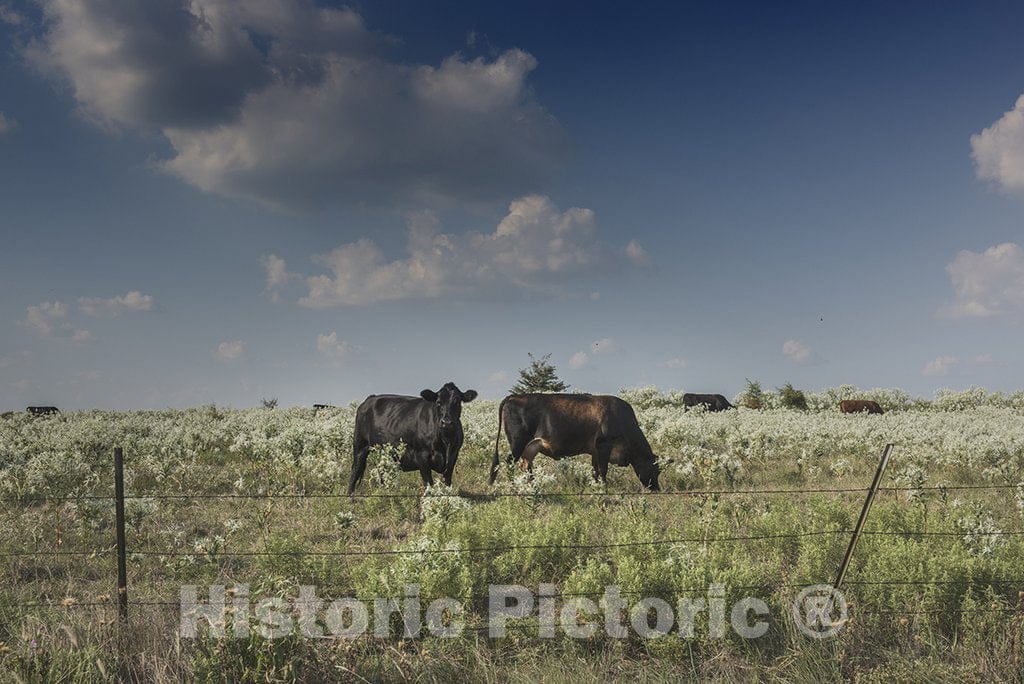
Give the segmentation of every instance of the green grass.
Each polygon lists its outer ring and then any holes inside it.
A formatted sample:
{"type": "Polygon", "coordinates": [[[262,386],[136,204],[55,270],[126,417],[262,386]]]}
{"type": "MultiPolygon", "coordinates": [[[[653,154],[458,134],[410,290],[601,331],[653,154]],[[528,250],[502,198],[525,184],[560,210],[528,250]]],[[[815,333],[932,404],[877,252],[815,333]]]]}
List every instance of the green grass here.
{"type": "MultiPolygon", "coordinates": [[[[295,597],[300,585],[315,585],[321,598],[397,596],[405,584],[419,583],[423,596],[485,597],[488,584],[556,584],[563,593],[601,592],[606,584],[671,601],[721,582],[730,601],[750,593],[772,608],[770,632],[759,640],[714,639],[700,622],[695,637],[542,639],[527,630],[496,641],[472,631],[457,639],[219,639],[180,640],[176,607],[133,605],[128,628],[118,626],[112,606],[115,572],[111,501],[6,504],[0,511],[0,553],[89,549],[97,556],[17,556],[0,558],[0,678],[24,681],[113,681],[122,676],[148,681],[320,681],[339,678],[374,681],[653,681],[722,679],[740,681],[1020,681],[1024,640],[1023,583],[997,581],[1024,577],[1024,538],[986,533],[1024,529],[1013,489],[881,493],[867,527],[872,532],[949,532],[951,536],[865,535],[847,577],[853,621],[836,639],[820,642],[804,638],[783,618],[799,583],[831,583],[849,539],[848,534],[794,535],[852,529],[863,494],[636,496],[640,487],[630,469],[613,469],[606,491],[629,496],[513,497],[451,505],[411,498],[133,499],[128,502],[129,586],[133,602],[176,601],[181,584],[250,584],[252,597],[295,597]],[[397,555],[302,556],[301,551],[351,552],[454,547],[462,552],[397,555]],[[110,608],[17,608],[18,603],[67,601],[110,604],[110,608]],[[782,539],[711,541],[726,537],[795,535],[782,539]],[[139,555],[144,551],[177,551],[181,556],[139,555]],[[637,544],[667,539],[692,540],[673,544],[637,544]],[[277,555],[232,557],[257,551],[277,555]],[[865,581],[910,582],[865,585],[865,581]]],[[[835,453],[815,452],[802,459],[798,441],[764,445],[763,428],[720,434],[713,417],[693,416],[710,438],[699,444],[684,437],[654,445],[661,455],[680,459],[697,454],[691,468],[665,467],[664,490],[866,488],[881,444],[845,445],[837,435],[835,453]],[[733,471],[714,459],[728,455],[728,443],[745,445],[740,469],[733,471]]],[[[128,448],[129,492],[234,492],[240,478],[249,492],[264,484],[288,493],[340,493],[348,461],[342,450],[339,467],[310,472],[299,459],[273,463],[230,449],[161,458],[128,448]]],[[[993,484],[993,478],[954,459],[912,459],[926,475],[916,476],[906,461],[923,448],[918,443],[896,452],[887,484],[922,476],[927,484],[993,484]]],[[[456,490],[485,493],[490,454],[482,439],[466,443],[456,475],[456,490]]],[[[535,486],[549,492],[591,492],[584,457],[579,468],[543,460],[535,486]]],[[[69,470],[92,483],[85,490],[70,477],[47,495],[107,491],[108,464],[99,452],[69,470]]],[[[418,494],[418,475],[405,472],[391,493],[418,494]]],[[[466,601],[469,623],[485,617],[480,601],[466,601]]],[[[778,422],[799,427],[812,419],[786,415],[778,422]]],[[[873,428],[868,417],[843,424],[873,428]]],[[[656,432],[658,416],[642,416],[656,432]]],[[[986,463],[1000,464],[995,451],[986,463]]]]}

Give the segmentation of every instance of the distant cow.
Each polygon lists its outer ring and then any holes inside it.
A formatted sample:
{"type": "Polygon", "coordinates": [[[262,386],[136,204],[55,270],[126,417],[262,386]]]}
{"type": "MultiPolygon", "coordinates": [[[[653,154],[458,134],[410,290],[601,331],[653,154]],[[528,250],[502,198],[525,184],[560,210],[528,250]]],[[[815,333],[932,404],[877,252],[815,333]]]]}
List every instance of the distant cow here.
{"type": "Polygon", "coordinates": [[[314,404],[313,406],[314,410],[323,410],[336,408],[336,407],[332,405],[322,404],[314,404]]]}
{"type": "Polygon", "coordinates": [[[605,482],[609,463],[621,466],[631,465],[644,487],[657,491],[659,470],[655,455],[639,426],[633,409],[628,403],[615,396],[580,394],[522,394],[506,396],[499,408],[499,425],[489,482],[493,483],[497,475],[502,426],[512,450],[505,460],[510,464],[518,459],[523,470],[532,471],[534,457],[539,453],[558,459],[583,454],[590,454],[595,480],[605,482]]]}
{"type": "Polygon", "coordinates": [[[884,414],[883,410],[879,404],[875,401],[869,400],[842,400],[839,405],[841,413],[859,413],[864,412],[872,414],[884,414]]]}
{"type": "Polygon", "coordinates": [[[354,457],[348,493],[352,494],[363,476],[371,447],[380,445],[405,443],[405,452],[400,456],[399,465],[403,471],[419,471],[425,485],[433,485],[432,471],[442,474],[445,484],[450,486],[454,469],[464,438],[461,416],[462,404],[473,401],[477,396],[476,390],[462,391],[450,381],[437,392],[425,388],[418,397],[394,395],[371,395],[364,400],[357,410],[353,445],[354,457]]]}
{"type": "Polygon", "coordinates": [[[704,406],[708,412],[712,412],[723,411],[734,407],[730,403],[722,394],[702,394],[684,393],[683,398],[684,407],[691,408],[697,406],[704,406]]]}
{"type": "Polygon", "coordinates": [[[30,406],[26,408],[27,412],[33,415],[50,415],[59,413],[59,409],[54,406],[30,406]]]}

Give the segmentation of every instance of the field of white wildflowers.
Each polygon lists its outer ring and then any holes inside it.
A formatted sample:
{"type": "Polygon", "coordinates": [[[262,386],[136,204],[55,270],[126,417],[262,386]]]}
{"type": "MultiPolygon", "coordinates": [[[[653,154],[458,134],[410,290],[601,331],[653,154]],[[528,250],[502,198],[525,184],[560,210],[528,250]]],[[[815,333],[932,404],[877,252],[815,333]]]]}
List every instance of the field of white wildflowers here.
{"type": "Polygon", "coordinates": [[[19,413],[0,420],[0,669],[29,681],[65,677],[108,682],[125,669],[147,679],[268,680],[327,677],[357,670],[392,679],[396,657],[407,667],[400,678],[428,680],[472,674],[528,680],[540,662],[557,669],[585,649],[591,671],[566,670],[566,674],[599,679],[602,672],[644,672],[691,678],[740,676],[755,665],[779,678],[898,678],[903,670],[930,673],[936,678],[1007,678],[1021,668],[1024,531],[1024,393],[942,392],[928,401],[897,391],[843,387],[809,395],[807,412],[769,406],[713,414],[681,409],[681,394],[642,388],[622,391],[661,460],[663,494],[643,494],[631,469],[612,469],[606,489],[592,485],[587,457],[557,462],[541,457],[533,480],[508,469],[492,489],[485,484],[497,426],[497,402],[468,403],[463,414],[466,439],[451,491],[441,487],[420,497],[419,475],[395,470],[386,449],[374,454],[359,493],[396,495],[349,499],[343,495],[350,467],[354,406],[316,411],[304,408],[231,410],[213,406],[153,412],[75,412],[35,419],[19,413]],[[562,592],[597,592],[610,583],[641,596],[675,597],[716,582],[737,596],[753,593],[782,613],[798,585],[832,581],[863,499],[867,487],[884,444],[897,445],[883,486],[848,577],[853,622],[836,640],[811,644],[781,627],[755,642],[709,639],[539,641],[523,635],[497,643],[474,637],[402,643],[232,640],[188,643],[175,639],[177,615],[173,605],[181,584],[248,583],[254,596],[294,596],[299,585],[314,584],[322,596],[392,596],[412,582],[427,596],[485,597],[487,584],[556,584],[562,592]],[[128,651],[117,637],[110,603],[114,588],[112,448],[125,449],[130,592],[134,633],[128,651]],[[840,415],[836,406],[842,398],[873,398],[887,410],[884,415],[840,415]],[[522,495],[480,499],[485,492],[522,495]],[[397,549],[406,553],[359,555],[397,549]]]}

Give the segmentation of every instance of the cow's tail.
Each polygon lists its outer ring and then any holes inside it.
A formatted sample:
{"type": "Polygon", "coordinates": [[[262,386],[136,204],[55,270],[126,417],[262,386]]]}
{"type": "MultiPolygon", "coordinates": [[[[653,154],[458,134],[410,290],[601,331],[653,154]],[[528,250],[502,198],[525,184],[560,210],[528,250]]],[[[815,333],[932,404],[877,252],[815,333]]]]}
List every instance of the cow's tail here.
{"type": "Polygon", "coordinates": [[[493,484],[497,476],[499,465],[499,452],[502,433],[502,428],[504,409],[509,397],[505,397],[501,402],[499,406],[499,419],[494,451],[489,478],[489,484],[493,484]]]}

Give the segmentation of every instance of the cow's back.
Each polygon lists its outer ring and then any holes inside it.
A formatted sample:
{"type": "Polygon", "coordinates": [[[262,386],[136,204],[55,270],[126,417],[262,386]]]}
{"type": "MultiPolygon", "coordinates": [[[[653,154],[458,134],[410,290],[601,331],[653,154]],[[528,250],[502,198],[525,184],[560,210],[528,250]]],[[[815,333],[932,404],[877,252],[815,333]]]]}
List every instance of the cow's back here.
{"type": "Polygon", "coordinates": [[[624,438],[631,447],[649,451],[649,446],[639,427],[632,407],[621,398],[609,395],[571,394],[524,394],[508,396],[505,400],[505,411],[516,413],[512,422],[507,420],[510,416],[506,413],[506,425],[515,430],[523,430],[531,437],[540,437],[557,446],[559,452],[568,455],[592,451],[595,440],[602,438],[624,438]]]}
{"type": "Polygon", "coordinates": [[[841,413],[856,413],[865,412],[875,414],[883,414],[882,408],[876,401],[870,400],[842,400],[840,403],[840,409],[841,413]]]}
{"type": "Polygon", "coordinates": [[[357,409],[355,430],[357,438],[370,444],[395,443],[400,440],[413,447],[419,446],[428,441],[433,441],[433,432],[425,430],[429,405],[423,398],[401,395],[369,395],[357,409]]]}

